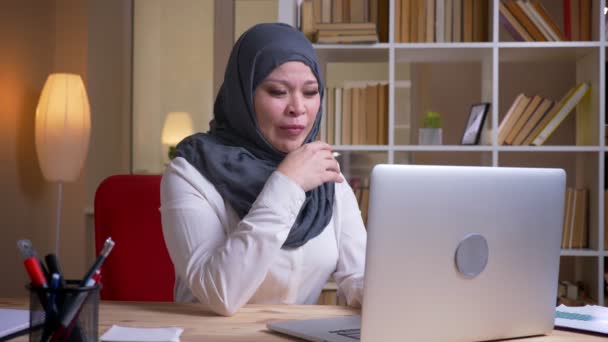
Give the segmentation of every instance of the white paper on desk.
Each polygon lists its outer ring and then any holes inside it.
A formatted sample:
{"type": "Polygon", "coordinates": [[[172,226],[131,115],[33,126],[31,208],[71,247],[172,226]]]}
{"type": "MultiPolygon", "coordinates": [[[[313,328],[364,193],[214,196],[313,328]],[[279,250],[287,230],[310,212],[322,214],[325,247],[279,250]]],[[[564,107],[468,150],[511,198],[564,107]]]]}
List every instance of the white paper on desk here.
{"type": "Polygon", "coordinates": [[[159,328],[138,328],[124,327],[113,325],[109,330],[100,337],[100,341],[115,342],[179,342],[179,337],[184,329],[175,327],[159,328]]]}
{"type": "Polygon", "coordinates": [[[30,312],[29,310],[15,309],[0,309],[0,338],[5,337],[12,334],[29,328],[30,324],[29,320],[30,312]]]}
{"type": "Polygon", "coordinates": [[[569,307],[562,304],[556,308],[555,326],[583,330],[605,334],[608,334],[608,308],[602,306],[588,305],[581,307],[569,307]]]}

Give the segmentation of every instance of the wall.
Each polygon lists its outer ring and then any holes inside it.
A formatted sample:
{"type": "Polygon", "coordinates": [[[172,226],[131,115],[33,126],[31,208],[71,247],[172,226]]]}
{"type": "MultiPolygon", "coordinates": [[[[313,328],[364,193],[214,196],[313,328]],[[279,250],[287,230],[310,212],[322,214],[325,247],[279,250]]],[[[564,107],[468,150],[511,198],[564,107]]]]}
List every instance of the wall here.
{"type": "Polygon", "coordinates": [[[195,131],[207,131],[209,122],[212,117],[213,99],[213,50],[214,8],[212,0],[176,0],[172,1],[152,0],[135,1],[134,13],[133,88],[133,169],[135,173],[161,173],[167,160],[167,146],[162,146],[160,140],[161,133],[166,114],[172,111],[183,111],[191,113],[195,131]]]}
{"type": "Polygon", "coordinates": [[[70,72],[80,74],[85,82],[91,104],[92,125],[90,149],[86,165],[78,180],[64,185],[61,232],[60,257],[66,278],[81,278],[91,262],[91,232],[85,228],[85,209],[91,206],[95,188],[101,178],[118,171],[128,172],[129,148],[123,143],[129,140],[128,113],[125,121],[125,98],[115,95],[131,87],[125,83],[123,65],[129,65],[128,61],[112,56],[123,56],[128,46],[121,46],[116,50],[103,50],[103,56],[95,46],[101,33],[105,33],[104,39],[120,43],[130,14],[124,11],[130,2],[121,0],[2,0],[0,4],[0,71],[0,140],[0,153],[0,219],[2,223],[2,233],[0,241],[0,274],[8,276],[0,284],[0,297],[24,296],[27,279],[15,241],[21,238],[30,238],[41,257],[54,250],[57,185],[45,182],[38,165],[34,142],[34,128],[35,110],[40,92],[48,74],[54,72],[70,72]],[[118,28],[105,24],[109,18],[128,18],[118,28]]]}
{"type": "Polygon", "coordinates": [[[55,26],[55,6],[53,1],[22,0],[0,1],[0,56],[0,126],[0,190],[0,217],[2,228],[2,237],[0,241],[0,273],[6,277],[0,284],[0,296],[25,295],[26,278],[21,258],[16,247],[16,240],[20,238],[30,238],[39,252],[48,252],[53,246],[53,221],[54,187],[44,181],[38,165],[34,144],[34,113],[40,91],[49,72],[53,71],[55,26]]]}

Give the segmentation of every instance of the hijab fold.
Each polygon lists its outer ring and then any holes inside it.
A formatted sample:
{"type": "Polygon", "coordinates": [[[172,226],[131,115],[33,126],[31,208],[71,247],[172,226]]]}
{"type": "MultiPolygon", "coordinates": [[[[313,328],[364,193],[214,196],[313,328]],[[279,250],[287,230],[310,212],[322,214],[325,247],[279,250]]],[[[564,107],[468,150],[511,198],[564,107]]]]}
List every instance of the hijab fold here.
{"type": "MultiPolygon", "coordinates": [[[[258,127],[253,101],[256,88],[275,68],[288,61],[298,61],[308,65],[318,82],[321,101],[323,97],[323,86],[315,53],[311,44],[303,34],[289,25],[280,23],[256,24],[242,35],[233,48],[227,65],[223,83],[217,95],[214,107],[214,116],[208,133],[198,133],[186,138],[176,146],[175,156],[184,158],[212,183],[223,198],[233,207],[241,219],[246,215],[262,190],[268,178],[276,169],[287,154],[278,150],[265,139],[258,127]]],[[[282,248],[297,248],[320,234],[331,220],[334,198],[335,183],[331,182],[322,185],[306,193],[306,198],[282,248]]],[[[319,109],[312,129],[304,143],[311,143],[318,134],[321,120],[321,112],[319,109]]]]}

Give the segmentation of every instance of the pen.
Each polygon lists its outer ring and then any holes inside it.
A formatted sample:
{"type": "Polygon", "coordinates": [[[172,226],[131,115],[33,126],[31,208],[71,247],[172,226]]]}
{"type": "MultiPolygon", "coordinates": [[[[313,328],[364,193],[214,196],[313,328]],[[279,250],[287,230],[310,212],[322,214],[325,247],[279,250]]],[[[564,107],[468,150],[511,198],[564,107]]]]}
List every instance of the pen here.
{"type": "Polygon", "coordinates": [[[59,278],[59,283],[61,287],[65,287],[65,282],[59,262],[55,254],[51,253],[45,256],[45,261],[48,269],[51,275],[57,274],[59,278]]]}
{"type": "Polygon", "coordinates": [[[105,242],[100,254],[92,266],[81,281],[80,286],[89,286],[94,285],[94,279],[92,284],[87,284],[93,280],[91,279],[95,273],[101,266],[111,251],[115,244],[111,237],[108,237],[105,242]]]}
{"type": "Polygon", "coordinates": [[[47,288],[47,280],[42,270],[42,267],[38,259],[35,251],[30,241],[25,239],[17,241],[17,245],[22,254],[24,258],[24,264],[33,286],[47,288]]]}

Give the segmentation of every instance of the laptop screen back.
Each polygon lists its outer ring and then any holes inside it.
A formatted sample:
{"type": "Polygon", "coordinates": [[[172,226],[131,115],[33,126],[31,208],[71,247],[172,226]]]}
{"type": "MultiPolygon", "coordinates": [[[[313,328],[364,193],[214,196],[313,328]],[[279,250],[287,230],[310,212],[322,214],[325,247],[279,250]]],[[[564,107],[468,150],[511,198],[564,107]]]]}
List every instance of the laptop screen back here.
{"type": "Polygon", "coordinates": [[[368,217],[368,234],[362,326],[362,341],[373,341],[385,339],[439,341],[471,341],[534,335],[549,332],[553,327],[556,299],[565,188],[565,172],[561,169],[437,166],[379,165],[371,172],[368,217]]]}

